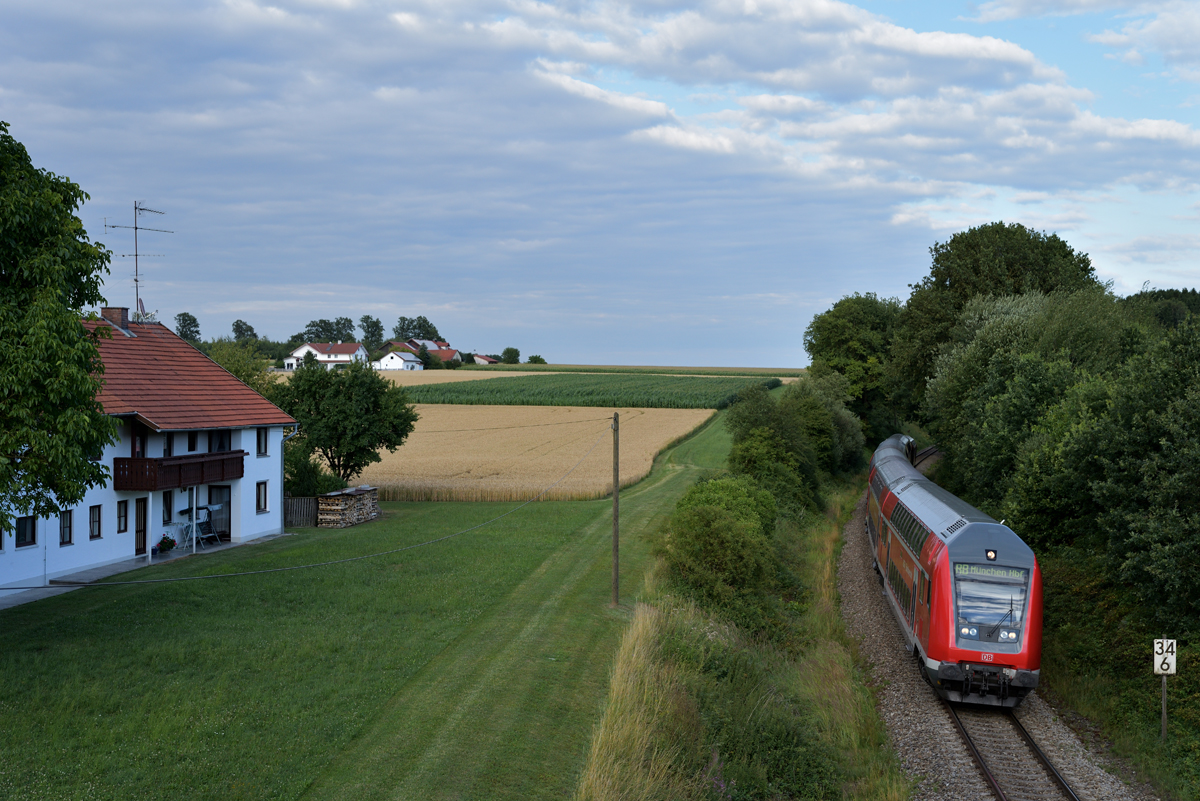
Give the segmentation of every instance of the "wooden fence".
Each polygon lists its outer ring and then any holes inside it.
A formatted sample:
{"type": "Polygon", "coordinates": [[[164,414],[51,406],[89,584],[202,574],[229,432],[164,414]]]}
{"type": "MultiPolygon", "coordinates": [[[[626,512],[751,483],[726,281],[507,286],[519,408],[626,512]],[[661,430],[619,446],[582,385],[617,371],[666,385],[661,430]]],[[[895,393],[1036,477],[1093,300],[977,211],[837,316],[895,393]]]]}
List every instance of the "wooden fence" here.
{"type": "Polygon", "coordinates": [[[313,497],[289,497],[284,499],[284,527],[315,527],[317,520],[317,499],[313,497]]]}

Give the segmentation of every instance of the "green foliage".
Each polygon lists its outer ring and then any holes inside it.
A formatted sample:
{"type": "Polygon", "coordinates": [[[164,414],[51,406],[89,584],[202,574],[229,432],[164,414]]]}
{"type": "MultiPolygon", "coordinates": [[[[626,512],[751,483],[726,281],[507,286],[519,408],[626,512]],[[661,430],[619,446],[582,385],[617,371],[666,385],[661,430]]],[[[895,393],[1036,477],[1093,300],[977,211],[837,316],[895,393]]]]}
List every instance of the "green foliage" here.
{"type": "Polygon", "coordinates": [[[946,243],[936,243],[931,249],[931,273],[915,285],[897,324],[888,370],[894,401],[904,415],[918,410],[924,398],[926,381],[932,374],[939,347],[948,341],[964,306],[974,297],[1075,291],[1098,286],[1088,255],[1076,252],[1056,235],[1036,232],[1019,224],[996,222],[955,234],[946,243]]]}
{"type": "Polygon", "coordinates": [[[345,342],[354,342],[355,325],[353,320],[348,317],[339,317],[334,320],[322,319],[310,321],[302,333],[297,335],[293,339],[299,338],[299,344],[306,342],[328,343],[345,342]]]}
{"type": "Polygon", "coordinates": [[[771,429],[763,427],[751,430],[748,435],[733,444],[728,460],[729,468],[734,474],[748,476],[773,496],[781,513],[794,518],[800,518],[818,507],[813,491],[799,472],[797,458],[784,445],[771,429]]]}
{"type": "Polygon", "coordinates": [[[730,396],[747,387],[762,384],[760,379],[741,377],[696,377],[635,374],[571,374],[507,377],[486,380],[412,386],[408,388],[414,402],[464,404],[623,407],[646,408],[720,408],[727,403],[730,396]]]}
{"type": "Polygon", "coordinates": [[[714,506],[725,510],[744,522],[757,525],[768,538],[774,533],[776,516],[776,503],[771,493],[760,488],[750,479],[743,477],[735,477],[703,481],[699,482],[687,491],[677,504],[675,510],[679,511],[699,506],[714,506]]]}
{"type": "Polygon", "coordinates": [[[286,383],[275,385],[272,400],[300,423],[303,446],[320,455],[332,472],[348,483],[369,464],[381,461],[378,453],[383,447],[394,453],[412,431],[418,417],[403,390],[361,362],[354,362],[342,370],[328,370],[307,357],[286,383]]]}
{"type": "Polygon", "coordinates": [[[100,243],[92,244],[75,212],[88,197],[75,183],[33,166],[25,148],[9,134],[8,123],[0,122],[0,295],[0,433],[0,531],[10,530],[13,513],[48,516],[78,503],[89,488],[105,484],[109,471],[92,458],[117,441],[115,422],[104,414],[97,400],[103,369],[95,335],[82,326],[83,308],[104,304],[100,289],[111,255],[100,243]]]}
{"type": "Polygon", "coordinates": [[[543,365],[547,364],[546,360],[542,356],[534,354],[530,356],[527,361],[528,364],[538,364],[543,365]]]}
{"type": "Polygon", "coordinates": [[[372,317],[368,315],[363,315],[360,319],[359,324],[363,334],[362,339],[362,343],[368,351],[376,351],[380,349],[384,341],[384,331],[382,322],[377,318],[372,317]]]}
{"type": "Polygon", "coordinates": [[[292,497],[312,497],[345,488],[348,483],[327,470],[313,455],[308,442],[301,440],[297,437],[285,443],[284,464],[284,491],[292,497]]]}
{"type": "Polygon", "coordinates": [[[393,328],[393,338],[402,341],[410,339],[422,339],[434,341],[444,341],[437,329],[426,317],[422,316],[411,318],[401,316],[393,328]]]}
{"type": "Polygon", "coordinates": [[[201,338],[200,330],[197,318],[188,312],[181,312],[175,316],[176,328],[176,332],[179,337],[194,344],[199,342],[201,338]]]}
{"type": "Polygon", "coordinates": [[[239,340],[219,339],[207,344],[207,355],[215,362],[251,388],[265,396],[272,393],[274,382],[268,370],[268,362],[258,350],[254,341],[247,339],[239,340]]]}
{"type": "Polygon", "coordinates": [[[232,325],[233,339],[238,342],[255,341],[259,338],[253,327],[245,321],[238,319],[232,325]]]}
{"type": "Polygon", "coordinates": [[[507,347],[502,352],[500,356],[500,361],[505,364],[520,364],[520,352],[517,348],[511,347],[507,347]]]}
{"type": "Polygon", "coordinates": [[[732,436],[735,446],[747,438],[755,429],[767,429],[791,457],[789,463],[809,487],[816,489],[818,482],[818,458],[799,421],[794,416],[784,413],[780,405],[764,387],[752,385],[741,392],[736,403],[730,407],[725,418],[725,424],[732,436]]]}

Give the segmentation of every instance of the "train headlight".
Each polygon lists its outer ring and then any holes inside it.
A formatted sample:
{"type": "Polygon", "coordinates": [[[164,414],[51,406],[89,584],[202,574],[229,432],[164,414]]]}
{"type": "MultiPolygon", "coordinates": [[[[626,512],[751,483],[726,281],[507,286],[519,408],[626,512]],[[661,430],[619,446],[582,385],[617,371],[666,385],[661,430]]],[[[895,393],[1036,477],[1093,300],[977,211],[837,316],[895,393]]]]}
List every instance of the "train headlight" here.
{"type": "Polygon", "coordinates": [[[1011,634],[1007,631],[1001,631],[1000,634],[1000,640],[1006,640],[1009,638],[1009,634],[1011,634]]]}
{"type": "Polygon", "coordinates": [[[970,628],[968,627],[963,627],[961,630],[961,634],[964,636],[969,636],[970,634],[970,628]]]}
{"type": "Polygon", "coordinates": [[[977,637],[978,633],[978,631],[976,627],[970,627],[969,632],[969,636],[973,637],[977,637]]]}
{"type": "Polygon", "coordinates": [[[985,551],[986,560],[991,561],[995,561],[997,557],[997,553],[994,549],[989,549],[985,551]]]}

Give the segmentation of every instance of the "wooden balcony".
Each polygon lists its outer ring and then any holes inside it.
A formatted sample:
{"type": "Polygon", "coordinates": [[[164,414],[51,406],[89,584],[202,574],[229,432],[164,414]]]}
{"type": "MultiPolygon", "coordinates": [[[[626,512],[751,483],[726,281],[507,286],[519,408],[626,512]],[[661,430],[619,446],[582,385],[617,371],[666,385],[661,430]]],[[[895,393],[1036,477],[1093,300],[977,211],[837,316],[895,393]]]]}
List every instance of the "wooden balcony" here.
{"type": "Polygon", "coordinates": [[[244,458],[249,452],[233,451],[155,458],[114,458],[113,473],[114,489],[118,491],[160,491],[229,481],[242,478],[244,474],[244,458]]]}

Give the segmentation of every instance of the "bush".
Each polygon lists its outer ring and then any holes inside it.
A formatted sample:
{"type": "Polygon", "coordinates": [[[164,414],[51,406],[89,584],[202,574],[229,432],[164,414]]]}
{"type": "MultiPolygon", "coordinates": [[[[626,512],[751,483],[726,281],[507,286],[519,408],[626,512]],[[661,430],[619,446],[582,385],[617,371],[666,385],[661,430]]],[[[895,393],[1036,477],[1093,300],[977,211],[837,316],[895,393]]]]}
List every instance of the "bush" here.
{"type": "Polygon", "coordinates": [[[520,350],[514,347],[507,347],[502,352],[499,359],[500,362],[506,364],[520,364],[520,350]]]}
{"type": "Polygon", "coordinates": [[[312,497],[345,488],[347,483],[320,464],[312,454],[303,447],[289,442],[285,447],[284,467],[285,471],[284,489],[287,494],[293,497],[312,497]]]}
{"type": "Polygon", "coordinates": [[[536,364],[543,365],[547,364],[545,359],[539,355],[534,354],[530,356],[527,361],[528,364],[536,364]]]}
{"type": "Polygon", "coordinates": [[[780,513],[793,518],[799,518],[809,511],[815,510],[818,505],[812,488],[808,487],[798,471],[795,457],[787,451],[782,442],[767,428],[756,428],[747,437],[732,446],[728,461],[731,472],[750,477],[773,496],[780,513]]]}
{"type": "Polygon", "coordinates": [[[699,482],[688,490],[677,504],[676,511],[707,505],[717,507],[729,512],[744,522],[759,525],[761,532],[769,538],[774,533],[776,514],[776,502],[771,493],[756,486],[752,480],[744,477],[726,477],[699,482]]]}

